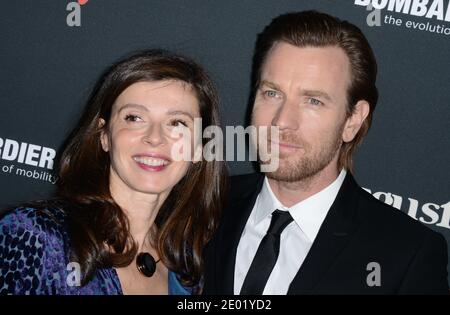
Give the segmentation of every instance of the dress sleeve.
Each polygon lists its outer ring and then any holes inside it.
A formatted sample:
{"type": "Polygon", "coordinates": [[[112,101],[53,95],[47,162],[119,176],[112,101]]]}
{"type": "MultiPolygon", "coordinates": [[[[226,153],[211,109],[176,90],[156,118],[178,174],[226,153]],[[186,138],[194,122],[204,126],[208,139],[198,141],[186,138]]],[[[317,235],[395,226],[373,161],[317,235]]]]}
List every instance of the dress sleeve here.
{"type": "Polygon", "coordinates": [[[60,258],[56,257],[59,246],[54,246],[49,242],[48,225],[44,218],[40,217],[35,209],[25,208],[18,208],[1,217],[0,222],[0,294],[26,295],[59,293],[56,290],[60,283],[56,285],[54,280],[61,280],[52,276],[58,274],[57,269],[61,269],[53,263],[63,263],[60,258]]]}

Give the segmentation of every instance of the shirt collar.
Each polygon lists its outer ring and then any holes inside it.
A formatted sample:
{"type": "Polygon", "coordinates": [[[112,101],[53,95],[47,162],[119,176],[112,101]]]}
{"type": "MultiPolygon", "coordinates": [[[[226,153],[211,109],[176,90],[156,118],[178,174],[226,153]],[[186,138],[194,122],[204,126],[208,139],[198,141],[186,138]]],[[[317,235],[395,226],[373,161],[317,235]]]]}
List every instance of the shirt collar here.
{"type": "Polygon", "coordinates": [[[258,197],[257,204],[257,212],[255,218],[255,224],[259,224],[263,219],[271,215],[272,212],[277,209],[289,211],[294,220],[297,224],[310,240],[312,242],[314,241],[323,222],[327,214],[337,195],[347,173],[345,169],[343,169],[335,180],[328,186],[319,192],[296,204],[288,208],[283,205],[276,197],[271,188],[267,177],[265,177],[264,183],[261,191],[258,197]]]}

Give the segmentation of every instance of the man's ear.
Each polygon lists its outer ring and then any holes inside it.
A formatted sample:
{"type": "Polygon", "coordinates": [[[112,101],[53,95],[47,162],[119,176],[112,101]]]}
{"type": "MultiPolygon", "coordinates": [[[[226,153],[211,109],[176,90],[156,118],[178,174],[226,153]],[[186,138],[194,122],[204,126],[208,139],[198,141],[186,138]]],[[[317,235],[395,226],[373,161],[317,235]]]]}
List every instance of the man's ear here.
{"type": "Polygon", "coordinates": [[[105,152],[108,152],[109,150],[109,143],[108,134],[107,134],[105,125],[106,123],[104,119],[100,118],[98,124],[99,129],[101,130],[100,133],[100,139],[102,147],[105,152]]]}
{"type": "Polygon", "coordinates": [[[344,128],[342,136],[342,140],[345,142],[350,142],[354,139],[368,115],[369,114],[370,106],[368,102],[364,100],[360,100],[356,104],[350,117],[347,118],[344,128]]]}

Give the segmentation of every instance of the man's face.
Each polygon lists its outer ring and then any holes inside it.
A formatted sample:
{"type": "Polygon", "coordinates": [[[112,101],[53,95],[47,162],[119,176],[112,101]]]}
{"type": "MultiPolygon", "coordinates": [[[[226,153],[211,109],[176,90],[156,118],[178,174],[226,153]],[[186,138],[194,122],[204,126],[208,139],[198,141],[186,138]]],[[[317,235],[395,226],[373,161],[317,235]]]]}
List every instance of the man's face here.
{"type": "Polygon", "coordinates": [[[350,66],[348,58],[342,49],[334,46],[320,47],[307,47],[301,48],[285,43],[278,43],[270,51],[262,68],[260,85],[256,95],[252,115],[252,124],[258,127],[265,126],[274,126],[279,128],[279,142],[273,140],[268,145],[277,145],[279,149],[279,167],[275,172],[266,173],[268,177],[277,180],[290,182],[303,180],[317,174],[326,168],[337,168],[338,154],[343,140],[348,141],[348,136],[344,137],[344,131],[349,121],[346,114],[347,100],[347,92],[350,82],[350,66]]]}

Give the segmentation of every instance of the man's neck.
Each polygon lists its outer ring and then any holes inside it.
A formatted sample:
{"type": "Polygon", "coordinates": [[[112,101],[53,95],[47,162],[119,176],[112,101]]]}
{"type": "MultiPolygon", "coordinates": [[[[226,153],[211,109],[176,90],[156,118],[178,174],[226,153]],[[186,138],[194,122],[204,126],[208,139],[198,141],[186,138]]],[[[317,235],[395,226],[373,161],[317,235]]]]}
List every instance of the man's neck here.
{"type": "Polygon", "coordinates": [[[314,175],[296,182],[286,182],[268,178],[268,182],[274,194],[283,205],[287,207],[291,207],[298,203],[323,190],[336,180],[339,174],[337,167],[326,167],[326,168],[314,175]]]}

